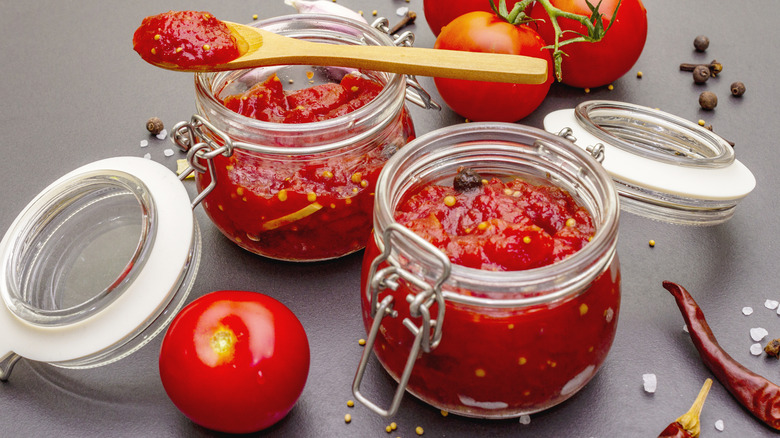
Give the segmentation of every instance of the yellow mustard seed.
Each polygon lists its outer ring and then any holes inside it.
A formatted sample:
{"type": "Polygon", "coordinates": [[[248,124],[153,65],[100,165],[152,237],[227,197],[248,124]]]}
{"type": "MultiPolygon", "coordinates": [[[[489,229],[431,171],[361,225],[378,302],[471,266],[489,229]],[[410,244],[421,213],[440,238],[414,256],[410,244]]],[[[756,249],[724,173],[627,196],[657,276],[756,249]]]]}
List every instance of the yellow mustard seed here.
{"type": "Polygon", "coordinates": [[[508,196],[511,196],[513,193],[514,192],[510,189],[506,188],[505,190],[504,188],[504,194],[508,196]]]}
{"type": "Polygon", "coordinates": [[[649,245],[650,247],[654,247],[655,245],[655,241],[653,240],[649,240],[649,245]]]}
{"type": "Polygon", "coordinates": [[[446,195],[443,201],[446,206],[451,207],[455,205],[456,203],[456,199],[454,196],[448,195],[447,197],[446,195]]]}
{"type": "Polygon", "coordinates": [[[351,181],[356,184],[359,184],[362,179],[362,173],[360,172],[355,172],[351,177],[351,181]]]}
{"type": "Polygon", "coordinates": [[[159,41],[161,39],[161,35],[159,34],[155,34],[154,36],[154,40],[157,41],[159,41]]]}
{"type": "Polygon", "coordinates": [[[359,338],[358,344],[362,346],[365,346],[366,344],[366,340],[361,338],[360,340],[359,338]]]}
{"type": "Polygon", "coordinates": [[[637,78],[642,78],[643,76],[643,72],[638,70],[636,74],[637,78]]]}
{"type": "Polygon", "coordinates": [[[277,195],[278,199],[283,202],[287,200],[288,196],[286,189],[283,189],[279,191],[277,195]]]}
{"type": "Polygon", "coordinates": [[[253,20],[257,20],[258,19],[258,15],[257,14],[253,14],[252,18],[253,20]]]}
{"type": "Polygon", "coordinates": [[[424,433],[424,429],[422,427],[418,426],[419,427],[416,427],[415,431],[417,434],[418,435],[423,435],[424,433]]]}
{"type": "Polygon", "coordinates": [[[520,357],[518,360],[518,364],[521,365],[525,365],[527,363],[527,359],[524,357],[520,357]]]}
{"type": "Polygon", "coordinates": [[[182,51],[183,49],[183,47],[177,47],[176,49],[176,53],[178,53],[182,51]]]}
{"type": "Polygon", "coordinates": [[[698,125],[701,126],[705,126],[706,122],[705,120],[701,119],[698,120],[698,125]]]}
{"type": "Polygon", "coordinates": [[[353,201],[349,198],[348,198],[344,200],[345,205],[350,205],[352,202],[353,201]]]}
{"type": "Polygon", "coordinates": [[[385,430],[388,434],[392,432],[392,427],[389,425],[388,424],[385,428],[385,430]]]}
{"type": "Polygon", "coordinates": [[[336,204],[335,203],[331,203],[330,206],[331,209],[335,209],[336,208],[336,204]]]}
{"type": "Polygon", "coordinates": [[[478,224],[477,228],[481,231],[483,231],[488,228],[489,225],[488,222],[482,222],[478,224]]]}
{"type": "Polygon", "coordinates": [[[614,90],[614,86],[613,84],[609,84],[607,88],[611,91],[614,90]]]}
{"type": "Polygon", "coordinates": [[[532,240],[530,236],[524,236],[523,238],[523,242],[526,244],[530,244],[532,240]]]}
{"type": "Polygon", "coordinates": [[[363,180],[360,182],[360,186],[364,188],[368,186],[368,184],[369,184],[367,180],[363,180]]]}
{"type": "Polygon", "coordinates": [[[573,218],[568,218],[565,223],[565,226],[570,227],[574,227],[576,224],[576,220],[573,218]]]}
{"type": "Polygon", "coordinates": [[[362,16],[364,15],[364,14],[363,10],[358,10],[358,14],[362,16]]]}
{"type": "Polygon", "coordinates": [[[218,208],[220,211],[224,211],[224,209],[223,205],[219,204],[218,203],[218,208]]]}
{"type": "Polygon", "coordinates": [[[351,414],[346,414],[344,417],[345,424],[346,423],[350,423],[352,419],[351,414]]]}
{"type": "Polygon", "coordinates": [[[353,92],[357,92],[359,91],[359,87],[357,86],[353,86],[349,89],[353,92]]]}
{"type": "Polygon", "coordinates": [[[317,197],[316,193],[314,192],[309,192],[307,195],[307,200],[310,202],[312,202],[316,201],[317,197]]]}
{"type": "Polygon", "coordinates": [[[329,170],[325,170],[324,172],[323,170],[322,176],[329,179],[332,178],[333,178],[334,174],[330,171],[329,170]]]}
{"type": "Polygon", "coordinates": [[[238,187],[236,190],[237,195],[242,196],[243,196],[244,192],[244,191],[243,187],[238,187]]]}
{"type": "Polygon", "coordinates": [[[444,410],[440,410],[440,414],[444,417],[447,417],[449,413],[447,412],[449,411],[444,410]]]}
{"type": "Polygon", "coordinates": [[[355,405],[354,401],[352,400],[348,400],[346,404],[347,404],[348,407],[354,407],[355,405]]]}
{"type": "Polygon", "coordinates": [[[373,10],[372,13],[373,16],[376,16],[378,12],[377,10],[373,10]]]}
{"type": "Polygon", "coordinates": [[[485,377],[486,373],[485,369],[479,368],[475,370],[475,376],[480,378],[485,377]]]}
{"type": "Polygon", "coordinates": [[[152,48],[150,51],[152,55],[156,55],[157,52],[155,48],[152,48]]]}
{"type": "Polygon", "coordinates": [[[352,189],[353,193],[358,193],[359,191],[359,189],[355,187],[355,188],[352,189]]]}
{"type": "Polygon", "coordinates": [[[584,91],[586,93],[590,93],[590,88],[585,88],[584,91]]]}
{"type": "Polygon", "coordinates": [[[204,51],[209,51],[211,47],[209,44],[204,44],[202,48],[203,48],[204,51]]]}
{"type": "Polygon", "coordinates": [[[511,323],[507,326],[510,330],[514,329],[515,325],[511,323]]]}
{"type": "Polygon", "coordinates": [[[580,315],[583,316],[588,313],[588,305],[584,303],[582,303],[579,308],[580,315]]]}
{"type": "Polygon", "coordinates": [[[391,422],[390,426],[392,430],[396,430],[397,428],[397,423],[395,422],[391,422]]]}

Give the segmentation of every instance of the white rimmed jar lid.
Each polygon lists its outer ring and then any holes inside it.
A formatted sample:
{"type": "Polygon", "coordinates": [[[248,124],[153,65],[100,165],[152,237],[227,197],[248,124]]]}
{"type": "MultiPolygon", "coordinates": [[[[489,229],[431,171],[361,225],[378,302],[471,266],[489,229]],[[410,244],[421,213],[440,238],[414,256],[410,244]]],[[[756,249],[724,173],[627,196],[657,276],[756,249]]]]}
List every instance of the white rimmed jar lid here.
{"type": "Polygon", "coordinates": [[[69,173],[48,186],[23,209],[0,242],[0,341],[0,379],[7,378],[11,368],[19,357],[69,368],[90,368],[114,362],[134,352],[160,333],[182,305],[191,288],[200,259],[200,237],[186,190],[174,173],[159,163],[136,157],[117,157],[91,163],[69,173]]]}
{"type": "Polygon", "coordinates": [[[659,110],[628,103],[600,100],[583,102],[575,108],[555,111],[545,116],[544,127],[549,132],[560,133],[569,127],[572,141],[582,148],[590,150],[598,144],[603,145],[603,166],[612,177],[621,198],[621,206],[623,210],[671,223],[697,225],[713,225],[724,222],[731,218],[739,201],[752,191],[756,182],[750,170],[735,158],[733,149],[724,139],[695,123],[659,110]]]}

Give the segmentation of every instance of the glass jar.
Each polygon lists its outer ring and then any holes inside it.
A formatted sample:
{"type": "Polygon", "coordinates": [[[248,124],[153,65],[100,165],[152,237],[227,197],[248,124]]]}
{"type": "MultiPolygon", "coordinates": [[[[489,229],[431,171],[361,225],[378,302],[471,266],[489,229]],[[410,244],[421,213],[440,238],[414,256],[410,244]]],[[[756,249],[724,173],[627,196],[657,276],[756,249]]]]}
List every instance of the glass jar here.
{"type": "Polygon", "coordinates": [[[470,123],[436,130],[411,142],[388,162],[378,179],[374,217],[375,233],[366,250],[362,275],[361,301],[368,340],[353,386],[354,396],[380,414],[393,415],[405,390],[438,409],[465,416],[484,418],[508,418],[541,411],[568,399],[590,381],[604,361],[614,338],[620,307],[620,270],[616,251],[619,212],[617,194],[608,175],[593,157],[559,136],[516,124],[494,123],[470,123]],[[591,215],[596,229],[591,241],[574,254],[553,264],[523,271],[486,271],[452,264],[444,253],[394,220],[395,212],[403,198],[430,184],[450,184],[461,165],[472,168],[484,177],[517,178],[564,188],[591,215]],[[362,394],[360,388],[367,362],[373,353],[399,386],[389,410],[381,408],[362,394]]]}
{"type": "Polygon", "coordinates": [[[192,287],[200,259],[200,234],[191,209],[187,191],[174,174],[162,164],[136,157],[119,157],[94,162],[68,173],[41,192],[19,215],[0,242],[0,322],[0,380],[6,380],[14,364],[21,357],[65,368],[91,368],[112,363],[138,350],[162,331],[182,306],[192,287]]]}
{"type": "MultiPolygon", "coordinates": [[[[365,105],[347,114],[323,121],[289,124],[262,121],[233,112],[223,104],[224,97],[242,93],[275,74],[287,89],[304,88],[316,84],[337,82],[354,68],[288,65],[226,72],[195,74],[197,113],[190,123],[181,123],[174,128],[174,140],[185,150],[196,144],[202,151],[191,164],[198,170],[196,180],[207,215],[224,235],[243,248],[266,257],[295,261],[310,261],[336,258],[364,248],[371,229],[373,201],[377,176],[389,157],[415,135],[412,121],[404,104],[409,79],[402,75],[371,71],[359,72],[383,85],[379,95],[365,105]]],[[[336,16],[309,14],[298,14],[254,22],[254,26],[290,37],[316,42],[340,44],[393,45],[394,40],[377,28],[336,16]]],[[[430,102],[418,86],[418,102],[430,102]]]]}

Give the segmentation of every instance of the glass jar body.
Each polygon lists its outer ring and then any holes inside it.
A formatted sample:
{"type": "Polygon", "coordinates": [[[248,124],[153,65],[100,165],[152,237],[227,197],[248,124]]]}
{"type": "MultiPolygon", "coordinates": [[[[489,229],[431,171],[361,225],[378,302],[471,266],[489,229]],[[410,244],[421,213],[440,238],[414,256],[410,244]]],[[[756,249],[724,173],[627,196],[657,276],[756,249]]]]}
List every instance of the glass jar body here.
{"type": "Polygon", "coordinates": [[[483,418],[507,418],[541,411],[565,401],[587,384],[605,361],[616,332],[620,303],[620,268],[616,252],[618,211],[616,194],[608,176],[595,161],[575,150],[569,142],[531,128],[501,124],[472,124],[435,131],[414,141],[388,163],[378,182],[374,238],[370,240],[365,255],[361,283],[363,320],[373,344],[372,350],[388,373],[400,382],[409,356],[419,338],[409,327],[423,327],[422,316],[409,305],[422,293],[420,285],[403,277],[393,279],[397,286],[373,291],[374,285],[390,284],[377,276],[388,269],[407,271],[432,286],[443,270],[420,244],[401,237],[390,237],[385,231],[394,225],[394,209],[407,194],[429,184],[450,180],[460,166],[475,167],[482,176],[518,177],[564,188],[590,212],[597,230],[591,241],[578,252],[554,264],[525,271],[493,272],[453,265],[439,287],[443,301],[428,300],[432,305],[426,314],[435,315],[431,327],[440,326],[442,336],[414,361],[406,390],[432,406],[460,415],[483,418]],[[384,300],[392,296],[392,314],[383,317],[375,335],[371,332],[377,313],[377,301],[384,300]]]}
{"type": "MultiPolygon", "coordinates": [[[[367,104],[347,114],[322,121],[290,124],[266,122],[243,116],[226,108],[221,101],[228,95],[242,93],[274,74],[289,88],[302,88],[314,83],[336,83],[352,69],[309,66],[274,66],[245,71],[195,75],[198,112],[215,129],[202,129],[200,139],[220,147],[231,141],[230,151],[214,157],[214,171],[198,172],[196,177],[198,189],[202,191],[215,184],[203,202],[204,209],[221,232],[238,245],[252,252],[271,258],[294,261],[312,261],[336,258],[364,248],[372,226],[372,210],[376,179],[383,165],[392,154],[414,136],[414,126],[404,103],[406,81],[399,75],[366,71],[360,73],[382,84],[383,90],[367,104]]],[[[388,36],[371,27],[337,18],[301,14],[257,22],[252,25],[281,34],[311,41],[339,44],[389,45],[393,42],[388,36]]]]}

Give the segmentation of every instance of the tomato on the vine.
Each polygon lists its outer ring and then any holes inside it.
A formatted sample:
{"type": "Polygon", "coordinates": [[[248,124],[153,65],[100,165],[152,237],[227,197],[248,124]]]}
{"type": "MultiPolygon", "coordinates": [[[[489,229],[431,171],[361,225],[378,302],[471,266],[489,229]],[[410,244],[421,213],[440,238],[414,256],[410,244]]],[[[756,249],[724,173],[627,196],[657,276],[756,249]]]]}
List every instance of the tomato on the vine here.
{"type": "Polygon", "coordinates": [[[445,26],[434,44],[434,48],[479,52],[503,53],[530,56],[545,59],[548,64],[548,78],[543,84],[521,84],[486,82],[439,78],[433,78],[438,92],[449,107],[462,116],[474,121],[495,121],[514,122],[527,116],[539,106],[546,96],[553,79],[553,67],[549,51],[543,48],[546,44],[536,31],[525,25],[513,25],[491,12],[475,11],[460,16],[445,26]]]}
{"type": "Polygon", "coordinates": [[[308,376],[310,355],[308,341],[302,325],[292,311],[275,299],[258,293],[242,291],[218,291],[203,296],[186,306],[174,319],[163,340],[159,361],[160,376],[166,392],[175,405],[194,422],[209,429],[232,433],[247,433],[265,429],[282,419],[292,408],[300,396],[308,376]]]}
{"type": "Polygon", "coordinates": [[[434,35],[439,35],[443,27],[459,16],[472,11],[484,11],[488,12],[492,11],[490,3],[490,0],[424,0],[423,5],[425,19],[434,35]]]}
{"type": "MultiPolygon", "coordinates": [[[[601,0],[598,10],[602,15],[603,26],[606,29],[612,19],[615,8],[620,3],[616,17],[602,39],[597,42],[577,42],[560,47],[566,54],[562,56],[562,82],[572,86],[586,88],[607,85],[622,76],[631,69],[638,59],[643,49],[647,34],[647,14],[641,0],[601,0]]],[[[550,46],[554,42],[554,29],[547,12],[540,3],[536,2],[528,15],[537,20],[538,32],[550,46]]],[[[592,13],[585,0],[549,0],[553,6],[567,12],[590,17],[592,13]]],[[[573,19],[559,18],[558,23],[564,33],[561,39],[567,39],[574,35],[566,30],[584,34],[588,33],[584,25],[573,19]]],[[[594,5],[599,4],[598,0],[590,2],[594,5]]]]}

